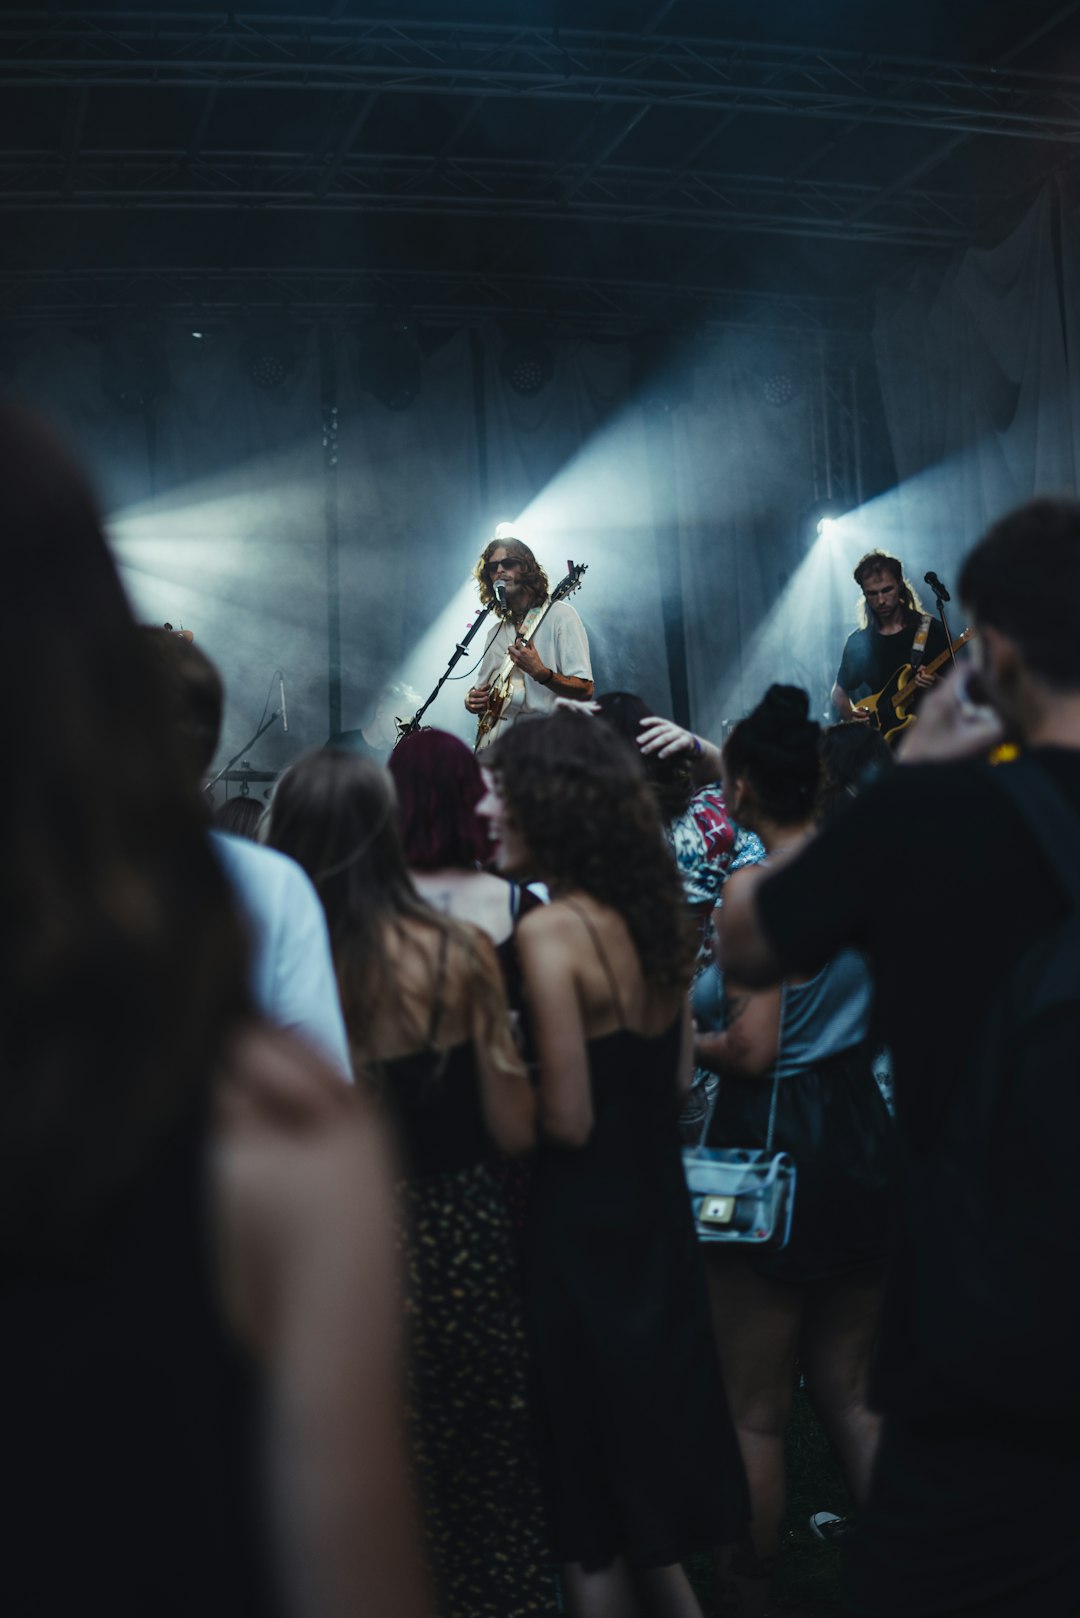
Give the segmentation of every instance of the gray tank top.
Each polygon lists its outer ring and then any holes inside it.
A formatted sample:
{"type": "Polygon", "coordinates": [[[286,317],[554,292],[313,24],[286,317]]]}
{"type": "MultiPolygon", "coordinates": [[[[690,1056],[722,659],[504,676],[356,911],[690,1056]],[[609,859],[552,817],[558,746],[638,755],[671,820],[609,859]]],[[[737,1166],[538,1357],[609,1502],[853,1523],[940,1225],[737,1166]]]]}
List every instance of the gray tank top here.
{"type": "MultiPolygon", "coordinates": [[[[777,1076],[783,1079],[860,1045],[868,1036],[872,999],[872,981],[863,955],[847,949],[830,960],[815,976],[805,983],[786,982],[784,1001],[784,1020],[777,1076]]],[[[723,978],[716,966],[709,966],[694,984],[691,998],[693,1017],[702,1029],[721,1029],[725,1026],[723,978]]]]}

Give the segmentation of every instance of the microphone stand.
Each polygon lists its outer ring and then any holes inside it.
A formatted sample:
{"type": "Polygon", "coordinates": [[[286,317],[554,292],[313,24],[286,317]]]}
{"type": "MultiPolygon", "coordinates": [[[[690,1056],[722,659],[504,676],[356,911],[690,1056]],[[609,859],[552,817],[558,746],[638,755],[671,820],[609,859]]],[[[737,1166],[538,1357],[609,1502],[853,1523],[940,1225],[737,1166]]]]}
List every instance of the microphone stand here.
{"type": "Polygon", "coordinates": [[[944,588],[938,584],[932,582],[931,587],[936,599],[939,613],[946,637],[948,647],[953,666],[956,667],[956,655],[952,637],[945,610],[945,601],[950,598],[944,588]]]}
{"type": "Polygon", "coordinates": [[[491,606],[485,606],[480,611],[461,642],[457,644],[445,670],[427,699],[409,720],[397,719],[399,739],[420,729],[423,716],[438,696],[458,663],[465,654],[471,642],[491,610],[491,606]]]}

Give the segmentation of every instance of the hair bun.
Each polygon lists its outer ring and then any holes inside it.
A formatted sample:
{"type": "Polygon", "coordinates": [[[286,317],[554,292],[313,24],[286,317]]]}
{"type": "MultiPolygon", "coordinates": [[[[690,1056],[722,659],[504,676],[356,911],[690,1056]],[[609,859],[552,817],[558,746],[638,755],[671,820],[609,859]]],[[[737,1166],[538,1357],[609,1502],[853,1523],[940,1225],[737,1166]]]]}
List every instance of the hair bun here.
{"type": "Polygon", "coordinates": [[[820,731],[818,724],[809,718],[809,697],[804,688],[775,684],[770,687],[761,701],[744,722],[756,752],[764,760],[779,768],[816,756],[820,731]]]}
{"type": "Polygon", "coordinates": [[[807,720],[809,716],[809,695],[803,688],[773,683],[768,689],[761,705],[766,712],[775,713],[778,720],[782,718],[785,723],[796,723],[807,720]]]}

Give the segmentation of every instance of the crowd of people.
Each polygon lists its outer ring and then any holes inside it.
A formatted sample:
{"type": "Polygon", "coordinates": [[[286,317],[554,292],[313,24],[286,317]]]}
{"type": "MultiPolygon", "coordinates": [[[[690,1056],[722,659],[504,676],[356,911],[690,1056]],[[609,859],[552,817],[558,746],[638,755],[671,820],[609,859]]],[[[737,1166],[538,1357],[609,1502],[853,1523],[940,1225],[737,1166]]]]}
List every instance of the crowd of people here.
{"type": "MultiPolygon", "coordinates": [[[[970,554],[961,587],[978,633],[974,661],[930,692],[897,757],[864,723],[818,726],[804,691],[773,685],[719,747],[619,692],[592,697],[591,666],[565,613],[517,663],[550,697],[502,714],[481,756],[438,729],[408,732],[381,763],[374,733],[307,752],[277,781],[269,808],[214,826],[201,788],[219,739],[224,690],[197,646],[134,624],[83,478],[41,423],[0,406],[8,625],[0,656],[25,695],[15,719],[18,773],[5,797],[0,1121],[6,1470],[5,1612],[51,1618],[89,1602],[121,1617],[282,1618],[755,1617],[769,1612],[784,1515],[784,1434],[799,1377],[845,1474],[854,1515],[829,1525],[847,1563],[846,1610],[857,1618],[990,1618],[1080,1611],[1080,1557],[1072,1524],[1080,1464],[1070,1261],[1080,1252],[1080,1220],[1068,1192],[1080,986],[1080,607],[1080,506],[1039,501],[1000,523],[970,554]],[[783,1242],[700,1241],[683,1173],[685,1148],[785,1152],[797,1171],[791,1234],[783,1242]],[[895,1120],[874,1072],[882,1048],[892,1056],[895,1120]],[[1022,747],[1018,765],[984,762],[1006,733],[1022,747]],[[685,1572],[692,1555],[716,1568],[709,1594],[685,1572]]],[[[478,565],[482,587],[525,591],[532,573],[511,542],[491,545],[478,565]]],[[[480,714],[497,665],[466,699],[480,714]]]]}

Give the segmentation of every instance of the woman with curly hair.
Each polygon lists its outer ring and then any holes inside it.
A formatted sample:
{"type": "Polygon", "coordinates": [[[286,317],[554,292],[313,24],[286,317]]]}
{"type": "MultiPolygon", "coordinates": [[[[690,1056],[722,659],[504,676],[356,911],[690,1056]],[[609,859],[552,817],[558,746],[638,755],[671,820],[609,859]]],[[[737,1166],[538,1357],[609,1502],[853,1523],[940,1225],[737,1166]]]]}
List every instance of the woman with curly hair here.
{"type": "Polygon", "coordinates": [[[492,825],[500,870],[537,872],[551,888],[552,903],[521,921],[519,947],[540,1062],[539,1101],[542,1141],[527,1234],[527,1298],[544,1415],[543,1438],[553,1532],[572,1612],[582,1618],[647,1611],[668,1618],[700,1618],[700,1608],[678,1563],[686,1553],[734,1539],[746,1520],[745,1484],[710,1333],[706,1297],[682,1173],[677,1123],[679,1100],[689,1079],[690,1046],[686,996],[693,950],[678,878],[641,762],[629,746],[606,728],[565,712],[515,727],[490,754],[493,788],[480,806],[492,825]]]}
{"type": "MultiPolygon", "coordinates": [[[[654,714],[638,695],[623,692],[603,693],[594,704],[598,716],[641,753],[646,777],[655,794],[665,834],[676,860],[686,904],[698,922],[698,953],[695,961],[691,989],[704,972],[714,973],[712,918],[729,872],[762,857],[764,851],[755,835],[735,825],[727,810],[719,778],[718,755],[710,747],[705,755],[700,743],[671,721],[663,720],[654,714]],[[684,738],[689,745],[668,752],[658,750],[673,737],[684,738]],[[704,765],[704,780],[698,780],[696,772],[704,765]],[[717,757],[717,765],[710,771],[707,763],[717,757]]],[[[680,1138],[689,1146],[699,1144],[716,1087],[715,1075],[700,1067],[694,1069],[691,1087],[680,1116],[680,1138]]]]}
{"type": "Polygon", "coordinates": [[[554,1612],[554,1597],[530,1427],[522,1304],[510,1221],[495,1164],[496,1147],[508,1155],[528,1151],[535,1139],[535,1098],[514,1044],[500,971],[490,941],[478,928],[437,912],[417,894],[405,866],[393,784],[386,770],[356,754],[323,750],[305,755],[281,779],[272,802],[267,841],[302,864],[324,902],[356,1078],[367,1081],[396,1125],[406,1179],[406,1253],[410,1317],[410,1394],[413,1447],[440,1610],[445,1618],[513,1618],[554,1612]]]}
{"type": "MultiPolygon", "coordinates": [[[[798,1172],[791,1239],[782,1250],[711,1244],[707,1264],[717,1340],[750,1484],[753,1513],[750,1539],[735,1551],[728,1574],[729,1611],[750,1615],[766,1611],[772,1569],[779,1549],[784,1503],[784,1439],[799,1359],[811,1401],[839,1457],[855,1503],[864,1499],[880,1425],[865,1403],[866,1374],[877,1320],[888,1213],[892,1126],[870,1065],[871,980],[863,957],[845,950],[810,979],[791,978],[780,988],[752,992],[726,979],[701,979],[694,1003],[699,1024],[721,1030],[697,1035],[697,1060],[721,1076],[705,1139],[713,1148],[765,1147],[773,1124],[773,1148],[792,1153],[798,1172]]],[[[810,720],[807,693],[775,684],[755,710],[734,728],[723,750],[723,789],[734,814],[759,834],[770,862],[794,853],[814,833],[820,782],[819,726],[810,720]]],[[[733,873],[726,891],[733,895],[754,873],[733,873]]]]}

